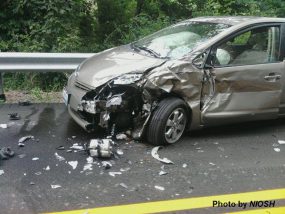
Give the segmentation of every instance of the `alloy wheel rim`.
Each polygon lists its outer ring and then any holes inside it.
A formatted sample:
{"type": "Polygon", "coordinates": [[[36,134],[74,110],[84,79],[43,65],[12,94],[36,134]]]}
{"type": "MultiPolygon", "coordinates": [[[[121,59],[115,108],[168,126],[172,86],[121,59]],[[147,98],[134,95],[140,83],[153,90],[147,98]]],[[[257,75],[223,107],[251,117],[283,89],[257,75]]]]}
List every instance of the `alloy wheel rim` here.
{"type": "Polygon", "coordinates": [[[186,125],[186,114],[184,109],[182,108],[177,108],[170,114],[167,120],[165,130],[165,138],[167,142],[171,144],[176,142],[179,140],[183,133],[185,129],[186,125]]]}

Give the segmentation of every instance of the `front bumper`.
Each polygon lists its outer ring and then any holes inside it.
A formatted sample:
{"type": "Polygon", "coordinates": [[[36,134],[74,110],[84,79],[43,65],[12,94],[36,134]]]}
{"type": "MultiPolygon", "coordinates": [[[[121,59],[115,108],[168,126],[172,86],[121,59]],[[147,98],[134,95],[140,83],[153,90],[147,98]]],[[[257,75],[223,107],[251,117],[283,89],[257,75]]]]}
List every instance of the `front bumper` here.
{"type": "Polygon", "coordinates": [[[64,88],[62,93],[64,101],[68,109],[69,114],[75,122],[79,125],[85,130],[89,132],[94,130],[94,124],[91,123],[84,119],[77,111],[77,109],[79,105],[81,102],[82,97],[86,94],[86,91],[79,88],[75,86],[75,76],[72,74],[69,79],[68,82],[68,84],[66,88],[64,88]]]}
{"type": "Polygon", "coordinates": [[[74,109],[73,110],[69,104],[68,106],[68,110],[69,114],[74,120],[74,121],[84,129],[89,132],[93,130],[93,124],[92,124],[88,122],[82,118],[81,117],[74,109]]]}

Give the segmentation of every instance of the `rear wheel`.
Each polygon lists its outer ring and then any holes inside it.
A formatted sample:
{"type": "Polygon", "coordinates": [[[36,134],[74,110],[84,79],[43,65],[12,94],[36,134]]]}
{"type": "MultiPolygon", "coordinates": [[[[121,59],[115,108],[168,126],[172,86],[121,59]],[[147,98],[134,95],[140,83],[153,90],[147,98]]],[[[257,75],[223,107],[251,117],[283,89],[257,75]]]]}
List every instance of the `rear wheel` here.
{"type": "Polygon", "coordinates": [[[153,113],[152,118],[148,127],[147,136],[148,142],[154,145],[168,144],[172,144],[178,142],[185,131],[188,120],[187,106],[184,101],[178,98],[169,98],[162,100],[159,104],[157,108],[153,113]]]}

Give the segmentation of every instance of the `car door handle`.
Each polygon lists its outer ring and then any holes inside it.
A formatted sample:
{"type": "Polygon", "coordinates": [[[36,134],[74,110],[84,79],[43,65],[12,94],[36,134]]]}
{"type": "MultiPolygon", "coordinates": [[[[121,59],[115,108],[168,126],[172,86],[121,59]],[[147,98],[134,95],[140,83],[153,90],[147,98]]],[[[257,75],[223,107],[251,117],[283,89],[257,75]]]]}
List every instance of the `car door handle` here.
{"type": "Polygon", "coordinates": [[[270,73],[269,75],[264,77],[265,80],[268,81],[273,82],[281,79],[281,75],[278,75],[274,73],[270,73]]]}

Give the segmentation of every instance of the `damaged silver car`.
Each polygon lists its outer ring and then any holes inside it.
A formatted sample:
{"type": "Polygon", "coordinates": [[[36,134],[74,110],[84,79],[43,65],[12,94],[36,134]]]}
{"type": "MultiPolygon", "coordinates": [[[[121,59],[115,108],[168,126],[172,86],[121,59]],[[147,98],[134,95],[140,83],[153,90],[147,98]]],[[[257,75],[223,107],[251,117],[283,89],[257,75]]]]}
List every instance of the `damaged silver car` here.
{"type": "Polygon", "coordinates": [[[70,114],[75,121],[87,131],[95,131],[100,127],[106,129],[106,135],[112,135],[122,130],[131,129],[133,137],[138,139],[144,137],[152,144],[171,144],[178,141],[185,130],[192,130],[207,126],[238,122],[277,118],[285,113],[284,73],[285,27],[285,19],[277,18],[247,17],[202,17],[184,21],[169,27],[133,43],[104,51],[84,61],[70,77],[64,93],[65,100],[70,114]]]}

